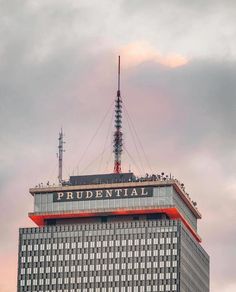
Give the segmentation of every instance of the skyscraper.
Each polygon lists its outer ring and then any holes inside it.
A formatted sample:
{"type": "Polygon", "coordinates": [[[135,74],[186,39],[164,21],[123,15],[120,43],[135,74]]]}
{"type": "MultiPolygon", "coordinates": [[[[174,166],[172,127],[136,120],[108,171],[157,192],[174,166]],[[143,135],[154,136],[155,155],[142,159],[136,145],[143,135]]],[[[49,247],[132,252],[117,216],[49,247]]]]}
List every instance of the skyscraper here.
{"type": "Polygon", "coordinates": [[[59,186],[39,186],[29,190],[34,199],[34,211],[28,214],[38,227],[32,228],[21,228],[19,234],[18,285],[17,292],[29,291],[33,292],[118,291],[136,292],[149,291],[209,292],[209,257],[201,245],[201,240],[197,230],[197,220],[202,217],[195,204],[185,191],[184,186],[172,177],[163,175],[148,175],[143,178],[138,178],[132,173],[121,173],[122,136],[121,127],[122,102],[120,94],[119,79],[116,106],[114,145],[114,173],[80,176],[71,176],[68,181],[62,181],[62,169],[63,135],[61,131],[59,139],[59,186]]]}
{"type": "Polygon", "coordinates": [[[197,232],[197,219],[202,217],[179,182],[174,179],[162,177],[150,177],[140,180],[136,179],[132,173],[83,176],[70,177],[69,185],[58,187],[43,187],[30,189],[30,193],[34,196],[34,212],[28,215],[39,227],[20,229],[18,283],[18,291],[145,291],[198,291],[205,292],[209,291],[209,257],[200,244],[201,240],[197,232]]]}

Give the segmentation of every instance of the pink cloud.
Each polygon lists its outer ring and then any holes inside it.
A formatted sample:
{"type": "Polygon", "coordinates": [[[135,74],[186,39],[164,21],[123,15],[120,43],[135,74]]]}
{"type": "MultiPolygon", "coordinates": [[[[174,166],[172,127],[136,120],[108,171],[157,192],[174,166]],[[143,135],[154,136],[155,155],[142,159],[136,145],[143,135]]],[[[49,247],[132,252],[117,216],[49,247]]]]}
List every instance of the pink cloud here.
{"type": "Polygon", "coordinates": [[[163,54],[161,53],[153,47],[147,42],[146,42],[138,41],[140,42],[128,43],[130,44],[124,46],[120,48],[120,53],[122,56],[122,61],[126,67],[137,65],[143,62],[148,61],[154,61],[160,64],[168,67],[173,68],[185,65],[188,63],[188,59],[186,57],[176,53],[175,52],[167,54],[163,54]]]}

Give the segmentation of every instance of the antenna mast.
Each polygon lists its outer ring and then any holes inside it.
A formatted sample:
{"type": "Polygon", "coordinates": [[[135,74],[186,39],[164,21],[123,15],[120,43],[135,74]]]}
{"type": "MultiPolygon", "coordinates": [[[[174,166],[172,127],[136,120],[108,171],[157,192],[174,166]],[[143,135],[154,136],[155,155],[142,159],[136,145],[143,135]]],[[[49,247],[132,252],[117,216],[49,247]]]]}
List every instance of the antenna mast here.
{"type": "Polygon", "coordinates": [[[122,145],[122,137],[123,135],[121,131],[122,125],[122,101],[120,91],[120,55],[118,58],[118,84],[117,97],[115,101],[115,130],[113,143],[114,161],[114,173],[118,173],[117,174],[121,173],[121,163],[122,145]]]}
{"type": "Polygon", "coordinates": [[[62,184],[63,179],[62,179],[63,163],[63,154],[65,151],[63,146],[65,142],[63,140],[64,136],[62,128],[61,129],[60,133],[59,131],[59,136],[58,141],[59,139],[59,143],[58,150],[59,148],[58,159],[58,176],[59,184],[62,184]]]}

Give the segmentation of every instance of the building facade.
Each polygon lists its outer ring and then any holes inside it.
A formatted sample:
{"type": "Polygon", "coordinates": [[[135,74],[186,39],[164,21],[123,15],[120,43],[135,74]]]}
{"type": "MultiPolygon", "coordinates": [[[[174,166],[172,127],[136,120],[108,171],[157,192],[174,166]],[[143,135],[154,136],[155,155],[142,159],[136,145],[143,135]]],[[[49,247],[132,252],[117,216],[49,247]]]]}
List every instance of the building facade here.
{"type": "Polygon", "coordinates": [[[19,236],[18,284],[18,291],[46,292],[105,291],[130,291],[134,292],[151,291],[209,292],[209,257],[200,244],[201,239],[197,232],[197,220],[202,217],[195,204],[186,193],[183,186],[177,180],[154,176],[139,180],[131,173],[126,174],[117,174],[71,177],[69,182],[58,187],[51,186],[32,188],[30,192],[34,198],[34,211],[28,215],[38,226],[34,228],[21,228],[19,236]]]}

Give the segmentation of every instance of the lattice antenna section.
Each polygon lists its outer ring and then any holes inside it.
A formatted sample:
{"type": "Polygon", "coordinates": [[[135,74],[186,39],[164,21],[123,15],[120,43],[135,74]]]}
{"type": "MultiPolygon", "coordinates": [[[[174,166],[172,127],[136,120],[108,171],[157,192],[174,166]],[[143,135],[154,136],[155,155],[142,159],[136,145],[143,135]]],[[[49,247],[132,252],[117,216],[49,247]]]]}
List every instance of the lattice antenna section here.
{"type": "Polygon", "coordinates": [[[122,126],[122,101],[120,91],[120,55],[118,58],[118,85],[117,96],[115,102],[115,128],[113,144],[114,160],[114,173],[121,173],[121,163],[122,145],[122,141],[123,135],[121,130],[122,126]]]}

